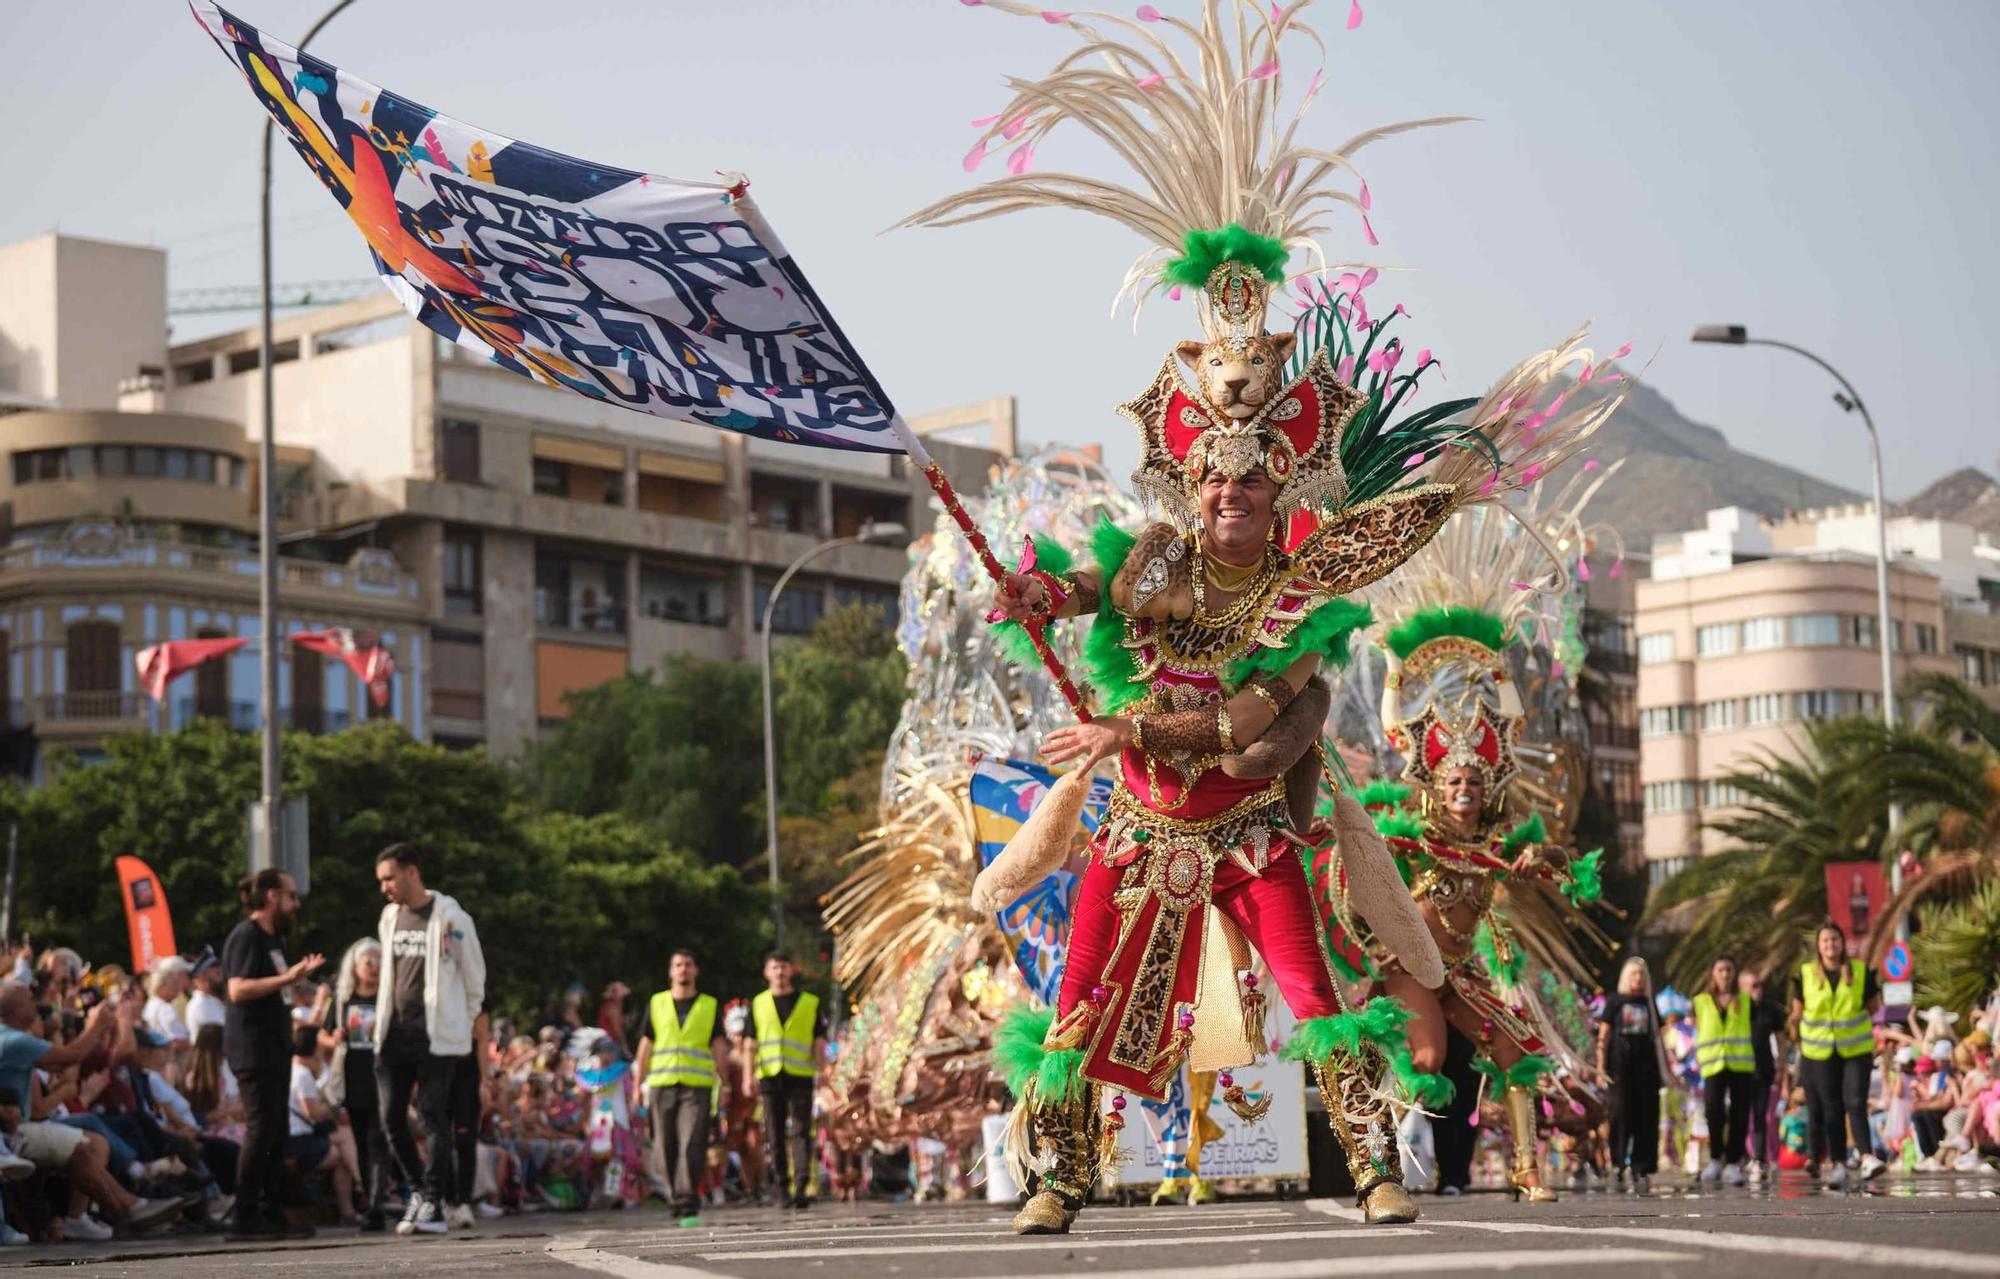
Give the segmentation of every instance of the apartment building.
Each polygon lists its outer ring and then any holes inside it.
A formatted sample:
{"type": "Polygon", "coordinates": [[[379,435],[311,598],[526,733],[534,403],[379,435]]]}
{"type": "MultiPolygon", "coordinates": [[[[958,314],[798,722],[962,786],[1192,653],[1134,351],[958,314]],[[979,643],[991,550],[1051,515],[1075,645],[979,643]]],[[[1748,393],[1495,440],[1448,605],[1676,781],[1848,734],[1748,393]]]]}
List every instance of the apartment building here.
{"type": "MultiPolygon", "coordinates": [[[[398,661],[394,715],[420,738],[511,753],[564,714],[566,695],[683,652],[715,660],[753,657],[757,624],[776,578],[807,550],[876,522],[929,527],[929,487],[901,458],[789,447],[618,409],[531,384],[437,339],[385,295],[281,318],[272,351],[285,626],[343,625],[379,631],[398,661]]],[[[50,236],[0,250],[0,283],[51,261],[49,285],[0,304],[0,395],[6,395],[7,555],[0,570],[0,607],[12,646],[9,692],[41,726],[71,704],[45,701],[79,679],[69,652],[73,619],[117,626],[119,717],[84,722],[91,735],[148,722],[133,697],[130,653],[150,642],[209,632],[255,635],[255,458],[262,375],[256,329],[167,345],[163,254],[50,236]],[[75,580],[77,555],[63,561],[68,580],[48,576],[49,545],[98,547],[120,538],[121,595],[99,599],[75,580]],[[184,554],[233,590],[170,604],[156,564],[184,554]],[[112,328],[155,335],[151,346],[130,338],[94,365],[70,352],[112,328]],[[126,280],[134,253],[147,269],[126,280]]],[[[773,631],[795,636],[835,604],[858,602],[893,614],[907,555],[899,548],[854,545],[821,555],[781,595],[773,631]]],[[[1013,402],[1006,397],[912,420],[954,483],[978,492],[993,461],[1014,451],[1013,402]]],[[[358,688],[288,651],[279,688],[293,720],[362,713],[358,688]]],[[[231,718],[257,719],[254,654],[226,664],[231,718]]]]}
{"type": "Polygon", "coordinates": [[[1635,617],[1635,584],[1643,568],[1643,557],[1632,563],[1607,553],[1590,555],[1581,628],[1586,651],[1581,699],[1591,747],[1588,784],[1595,800],[1616,819],[1619,857],[1629,866],[1637,866],[1645,856],[1638,728],[1638,692],[1635,617]]]}
{"type": "MultiPolygon", "coordinates": [[[[1645,856],[1656,883],[1725,841],[1704,825],[1739,802],[1726,776],[1753,766],[1761,753],[1790,751],[1799,722],[1841,715],[1880,712],[1881,676],[1872,511],[1852,507],[1802,513],[1775,523],[1736,508],[1711,511],[1705,528],[1655,539],[1650,579],[1635,584],[1635,624],[1645,856]],[[1867,552],[1857,547],[1865,526],[1867,552]]],[[[2000,600],[2000,549],[1983,544],[1965,528],[1936,520],[1891,519],[1890,640],[1896,680],[1918,671],[1961,673],[1987,657],[1995,632],[1994,600],[2000,600]]]]}

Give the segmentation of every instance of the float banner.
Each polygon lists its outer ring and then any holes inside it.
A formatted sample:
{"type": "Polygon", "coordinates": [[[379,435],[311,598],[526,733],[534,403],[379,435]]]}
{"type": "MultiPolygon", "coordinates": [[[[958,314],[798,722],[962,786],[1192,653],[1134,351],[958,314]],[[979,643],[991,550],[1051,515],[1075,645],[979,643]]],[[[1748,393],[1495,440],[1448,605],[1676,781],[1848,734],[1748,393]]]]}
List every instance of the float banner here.
{"type": "MultiPolygon", "coordinates": [[[[1059,990],[1077,874],[1066,867],[1054,872],[996,914],[997,922],[1031,995],[1052,1006],[1059,990]]],[[[990,866],[1058,777],[1056,772],[1026,761],[987,758],[975,764],[969,788],[980,867],[990,866]]],[[[1094,834],[1110,802],[1111,784],[1107,779],[1094,780],[1082,814],[1083,825],[1094,834]]]]}
{"type": "Polygon", "coordinates": [[[1889,897],[1883,869],[1878,861],[1827,862],[1825,871],[1828,917],[1846,932],[1849,958],[1861,958],[1869,930],[1888,903],[1889,897]]]}
{"type": "MultiPolygon", "coordinates": [[[[790,443],[860,451],[905,452],[892,412],[746,192],[748,181],[732,173],[719,182],[686,181],[576,159],[454,120],[267,37],[207,0],[193,0],[192,11],[305,162],[361,231],[386,286],[421,323],[469,351],[535,381],[643,412],[790,443]]],[[[662,119],[670,147],[675,106],[663,81],[662,119]]]]}
{"type": "Polygon", "coordinates": [[[178,953],[169,907],[164,890],[157,876],[145,862],[133,856],[118,856],[114,862],[127,921],[133,973],[147,973],[160,960],[178,953]]]}

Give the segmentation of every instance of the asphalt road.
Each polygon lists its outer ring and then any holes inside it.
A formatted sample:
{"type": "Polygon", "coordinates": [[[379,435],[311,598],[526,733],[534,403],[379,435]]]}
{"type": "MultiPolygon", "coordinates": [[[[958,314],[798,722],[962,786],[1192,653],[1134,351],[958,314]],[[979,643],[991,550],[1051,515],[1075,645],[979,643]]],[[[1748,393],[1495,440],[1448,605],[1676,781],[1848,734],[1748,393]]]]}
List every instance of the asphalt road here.
{"type": "Polygon", "coordinates": [[[1618,1192],[1572,1194],[1556,1205],[1517,1205],[1492,1192],[1448,1200],[1420,1196],[1423,1219],[1413,1227],[1365,1227],[1346,1203],[1242,1200],[1198,1207],[1091,1207],[1068,1237],[1016,1239],[1006,1230],[1009,1210],[980,1204],[819,1206],[801,1214],[766,1209],[717,1211],[702,1228],[681,1228],[665,1210],[510,1217],[445,1237],[362,1236],[330,1231],[311,1241],[259,1248],[194,1237],[13,1249],[0,1256],[0,1266],[87,1266],[91,1276],[161,1279],[260,1279],[306,1271],[348,1279],[411,1275],[492,1279],[825,1279],[936,1276],[946,1279],[1082,1274],[1130,1279],[1304,1279],[1491,1272],[1640,1279],[1809,1276],[2000,1275],[2000,1177],[1934,1177],[1877,1183],[1864,1192],[1836,1194],[1791,1174],[1776,1188],[1692,1192],[1657,1188],[1645,1199],[1618,1192]]]}

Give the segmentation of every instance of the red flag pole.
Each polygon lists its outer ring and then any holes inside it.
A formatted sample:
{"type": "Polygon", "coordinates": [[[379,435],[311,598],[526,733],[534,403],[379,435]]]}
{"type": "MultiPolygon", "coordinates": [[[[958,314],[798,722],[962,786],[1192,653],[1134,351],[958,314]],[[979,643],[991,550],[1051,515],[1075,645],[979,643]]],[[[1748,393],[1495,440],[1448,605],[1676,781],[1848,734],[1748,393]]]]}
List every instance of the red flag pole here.
{"type": "MultiPolygon", "coordinates": [[[[993,553],[984,535],[965,510],[950,483],[915,433],[897,415],[891,423],[914,463],[919,467],[946,510],[961,531],[990,578],[998,585],[1005,581],[1006,570],[993,553]]],[[[1030,619],[1023,623],[1038,655],[1079,722],[1088,723],[1093,718],[1080,691],[1070,677],[1062,661],[1052,650],[1047,641],[1045,619],[1030,619]]]]}

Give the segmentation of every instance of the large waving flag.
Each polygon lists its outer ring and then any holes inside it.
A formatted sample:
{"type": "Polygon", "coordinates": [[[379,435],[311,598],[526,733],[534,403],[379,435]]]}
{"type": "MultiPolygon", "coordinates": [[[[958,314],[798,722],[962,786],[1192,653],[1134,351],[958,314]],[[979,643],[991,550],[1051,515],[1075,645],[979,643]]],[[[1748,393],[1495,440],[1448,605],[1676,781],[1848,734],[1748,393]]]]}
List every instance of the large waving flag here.
{"type": "MultiPolygon", "coordinates": [[[[189,0],[194,15],[365,238],[385,284],[427,328],[537,382],[636,410],[805,446],[909,454],[994,580],[1006,573],[923,444],[902,420],[747,194],[740,174],[718,184],[667,178],[573,158],[456,121],[265,36],[208,0],[189,0]]],[[[1079,719],[1089,719],[1088,707],[1034,618],[1026,628],[1046,669],[1079,719]]]]}
{"type": "MultiPolygon", "coordinates": [[[[1030,992],[1042,1002],[1054,1005],[1060,985],[1077,875],[1066,869],[1058,869],[996,914],[996,920],[1030,992]]],[[[975,764],[969,787],[981,868],[992,863],[1056,780],[1055,772],[1027,761],[987,758],[975,764]]],[[[1111,798],[1111,782],[1102,778],[1094,780],[1082,813],[1083,826],[1094,835],[1111,798]]]]}
{"type": "Polygon", "coordinates": [[[749,199],[740,176],[721,184],[666,178],[572,158],[456,121],[265,36],[208,0],[193,0],[193,13],[368,241],[378,272],[407,309],[429,328],[517,373],[597,399],[658,415],[695,420],[765,438],[840,449],[904,452],[908,445],[891,426],[894,413],[749,199]]]}

